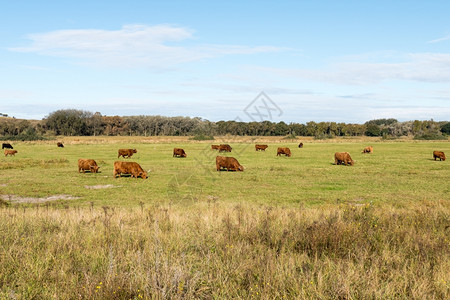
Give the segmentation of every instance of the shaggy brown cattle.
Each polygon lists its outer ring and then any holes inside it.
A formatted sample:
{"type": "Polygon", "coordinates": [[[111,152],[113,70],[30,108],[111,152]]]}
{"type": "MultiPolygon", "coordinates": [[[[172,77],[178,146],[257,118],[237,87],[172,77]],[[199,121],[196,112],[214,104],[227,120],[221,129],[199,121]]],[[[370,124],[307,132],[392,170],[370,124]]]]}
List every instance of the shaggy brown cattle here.
{"type": "Polygon", "coordinates": [[[8,143],[2,143],[2,149],[6,149],[4,148],[9,149],[13,149],[12,145],[8,143]]]}
{"type": "Polygon", "coordinates": [[[4,152],[6,158],[7,155],[14,156],[15,156],[15,155],[17,152],[17,150],[9,150],[5,149],[4,152]]]}
{"type": "Polygon", "coordinates": [[[440,151],[433,151],[433,156],[435,161],[437,157],[438,159],[439,157],[440,161],[444,161],[446,160],[446,156],[445,156],[444,152],[440,151]]]}
{"type": "Polygon", "coordinates": [[[129,158],[135,153],[137,153],[137,150],[135,149],[119,149],[118,152],[118,159],[121,156],[123,156],[123,158],[129,158]]]}
{"type": "Polygon", "coordinates": [[[303,148],[303,143],[301,142],[298,146],[298,148],[303,148]]]}
{"type": "Polygon", "coordinates": [[[185,149],[178,148],[174,148],[173,153],[173,157],[177,156],[182,157],[187,157],[187,155],[184,150],[185,149]]]}
{"type": "Polygon", "coordinates": [[[57,147],[64,147],[63,143],[61,142],[57,142],[57,147]]]}
{"type": "Polygon", "coordinates": [[[232,149],[230,145],[226,144],[222,144],[220,145],[219,146],[219,152],[231,152],[232,149]]]}
{"type": "Polygon", "coordinates": [[[219,145],[211,145],[211,149],[214,150],[218,150],[219,149],[219,145]]]}
{"type": "Polygon", "coordinates": [[[285,147],[279,147],[277,150],[277,156],[281,156],[283,154],[289,157],[291,157],[291,152],[289,148],[285,147]]]}
{"type": "Polygon", "coordinates": [[[362,152],[363,153],[373,153],[373,147],[371,146],[367,146],[369,147],[365,147],[362,152]]]}
{"type": "Polygon", "coordinates": [[[141,166],[138,163],[134,162],[130,162],[116,161],[114,164],[114,168],[113,175],[115,179],[117,175],[121,178],[121,174],[131,174],[131,177],[137,178],[140,177],[144,179],[148,178],[147,177],[147,172],[143,170],[141,166]]]}
{"type": "Polygon", "coordinates": [[[348,165],[349,163],[352,167],[354,165],[354,161],[351,158],[349,153],[347,152],[336,152],[335,155],[335,164],[338,165],[343,164],[348,165]]]}
{"type": "Polygon", "coordinates": [[[259,151],[265,151],[268,147],[268,145],[257,145],[259,144],[255,145],[255,150],[257,151],[261,150],[259,151]]]}
{"type": "Polygon", "coordinates": [[[216,167],[217,171],[220,171],[222,167],[228,171],[244,171],[244,167],[241,165],[239,163],[236,158],[230,157],[217,156],[216,159],[216,167]]]}
{"type": "Polygon", "coordinates": [[[82,170],[84,174],[86,172],[84,171],[89,171],[92,173],[98,173],[98,170],[99,168],[95,160],[91,159],[79,159],[78,162],[78,166],[79,174],[82,170]]]}

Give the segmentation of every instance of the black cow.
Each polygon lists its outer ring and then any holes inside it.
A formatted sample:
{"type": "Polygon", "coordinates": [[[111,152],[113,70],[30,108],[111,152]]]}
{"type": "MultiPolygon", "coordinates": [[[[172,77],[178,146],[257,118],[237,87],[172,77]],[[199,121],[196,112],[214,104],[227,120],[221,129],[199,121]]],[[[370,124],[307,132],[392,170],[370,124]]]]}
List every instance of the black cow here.
{"type": "Polygon", "coordinates": [[[2,149],[13,149],[12,145],[8,143],[2,143],[2,149]]]}

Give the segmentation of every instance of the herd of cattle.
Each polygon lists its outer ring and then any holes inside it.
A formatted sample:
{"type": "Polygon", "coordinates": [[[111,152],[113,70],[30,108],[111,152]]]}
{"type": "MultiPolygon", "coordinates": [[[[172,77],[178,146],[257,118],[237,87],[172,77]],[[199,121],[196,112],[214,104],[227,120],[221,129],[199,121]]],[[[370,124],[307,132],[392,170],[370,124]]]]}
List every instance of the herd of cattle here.
{"type": "MultiPolygon", "coordinates": [[[[114,164],[114,169],[113,174],[114,178],[123,174],[130,175],[131,178],[136,178],[140,177],[146,179],[148,175],[137,162],[132,162],[116,161],[114,164]]],[[[216,170],[219,171],[223,170],[232,171],[244,171],[244,167],[234,157],[218,156],[216,158],[216,170]]],[[[99,167],[94,159],[78,159],[78,173],[89,171],[91,173],[97,173],[100,167],[99,167]]],[[[354,162],[348,152],[336,152],[334,156],[335,160],[335,165],[341,165],[341,164],[353,166],[354,162]]],[[[15,156],[17,152],[10,143],[3,143],[2,146],[5,156],[15,156]]],[[[137,149],[118,149],[118,157],[129,158],[135,153],[137,153],[137,149]]],[[[211,145],[211,150],[217,150],[220,152],[232,152],[232,147],[227,144],[221,144],[219,145],[211,145]]],[[[291,158],[291,150],[286,147],[278,147],[277,152],[277,156],[284,155],[291,158]]],[[[183,148],[174,148],[173,153],[173,157],[188,157],[183,148]]],[[[443,151],[433,151],[433,156],[434,160],[439,159],[440,161],[444,161],[447,159],[443,151]]],[[[268,145],[255,144],[255,151],[265,151],[268,147],[268,145]]],[[[362,153],[373,153],[373,146],[368,146],[363,149],[362,153]]],[[[56,147],[65,147],[62,143],[58,142],[56,147]]],[[[301,143],[297,146],[302,149],[303,143],[301,143]]]]}

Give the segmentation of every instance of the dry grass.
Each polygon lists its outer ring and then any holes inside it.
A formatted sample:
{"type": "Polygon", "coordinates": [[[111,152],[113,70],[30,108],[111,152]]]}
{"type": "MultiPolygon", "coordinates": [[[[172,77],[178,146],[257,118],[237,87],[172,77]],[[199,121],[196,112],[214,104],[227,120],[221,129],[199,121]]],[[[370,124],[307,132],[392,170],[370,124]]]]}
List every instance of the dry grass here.
{"type": "Polygon", "coordinates": [[[27,299],[222,299],[226,298],[291,299],[448,299],[450,295],[450,227],[448,202],[424,202],[408,209],[386,205],[381,206],[344,204],[318,208],[288,208],[263,206],[255,204],[225,204],[211,200],[186,206],[144,206],[129,208],[94,207],[88,208],[68,207],[58,208],[48,204],[34,207],[8,206],[0,209],[0,289],[0,299],[27,299]]]}

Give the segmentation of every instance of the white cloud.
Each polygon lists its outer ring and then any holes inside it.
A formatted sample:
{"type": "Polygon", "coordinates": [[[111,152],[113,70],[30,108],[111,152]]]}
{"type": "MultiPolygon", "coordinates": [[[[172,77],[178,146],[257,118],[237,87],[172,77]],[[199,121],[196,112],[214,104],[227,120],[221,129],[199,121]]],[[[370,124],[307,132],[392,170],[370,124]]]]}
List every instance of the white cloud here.
{"type": "Polygon", "coordinates": [[[378,62],[378,63],[359,61],[350,61],[333,64],[323,69],[291,69],[269,68],[261,68],[259,69],[270,73],[288,77],[296,77],[308,80],[338,84],[359,85],[375,84],[385,80],[401,80],[427,82],[434,82],[445,83],[450,82],[450,54],[446,53],[419,53],[415,54],[405,54],[401,62],[392,62],[388,63],[378,62]]]}
{"type": "Polygon", "coordinates": [[[42,55],[75,58],[88,63],[105,66],[135,67],[140,66],[161,69],[169,68],[181,63],[199,60],[207,58],[236,54],[250,54],[286,50],[281,48],[266,46],[253,47],[237,45],[196,45],[192,46],[182,45],[185,40],[193,39],[193,31],[187,28],[168,25],[149,26],[145,25],[126,25],[118,30],[85,29],[81,30],[61,30],[44,33],[32,34],[27,37],[31,40],[31,45],[23,47],[10,48],[11,51],[36,53],[42,55]]]}
{"type": "Polygon", "coordinates": [[[437,39],[426,42],[428,43],[436,43],[441,42],[447,40],[449,40],[450,39],[450,35],[448,35],[442,38],[437,39]]]}

